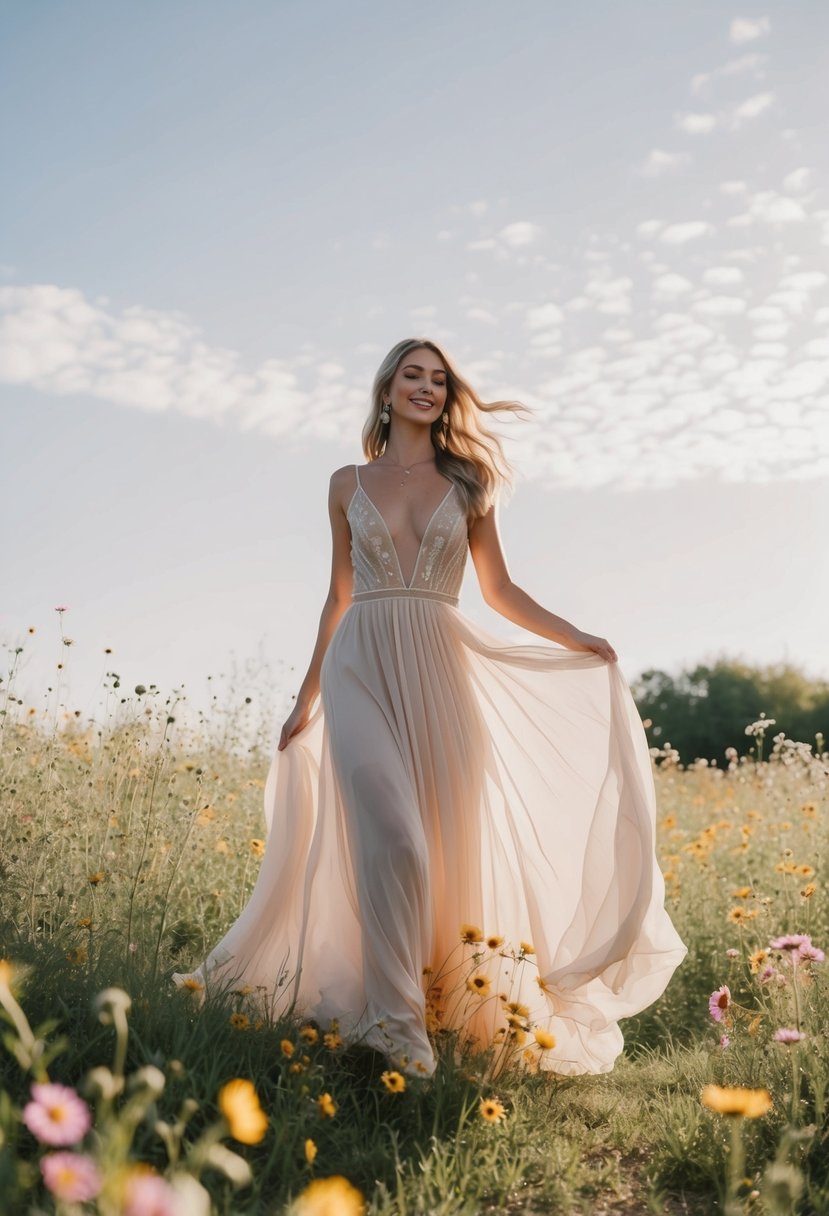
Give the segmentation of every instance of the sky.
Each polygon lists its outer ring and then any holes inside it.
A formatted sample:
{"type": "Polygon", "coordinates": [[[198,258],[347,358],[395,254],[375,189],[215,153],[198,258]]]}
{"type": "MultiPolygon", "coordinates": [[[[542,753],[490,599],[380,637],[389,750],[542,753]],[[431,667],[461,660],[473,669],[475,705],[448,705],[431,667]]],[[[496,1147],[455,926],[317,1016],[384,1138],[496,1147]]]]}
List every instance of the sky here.
{"type": "MultiPolygon", "coordinates": [[[[655,666],[675,673],[701,662],[795,663],[813,678],[829,678],[825,520],[829,509],[829,173],[825,129],[829,84],[829,8],[811,0],[735,8],[717,2],[445,3],[316,2],[6,3],[0,5],[0,144],[7,188],[0,192],[0,442],[3,446],[0,637],[20,702],[43,710],[48,692],[84,721],[103,717],[109,671],[118,671],[122,696],[138,684],[182,690],[191,709],[210,707],[219,674],[245,669],[232,695],[282,719],[309,663],[331,566],[326,487],[333,468],[364,460],[359,441],[375,370],[402,337],[431,337],[447,350],[484,399],[522,399],[535,414],[498,423],[516,483],[498,518],[512,579],[548,609],[612,643],[628,680],[655,666]]],[[[488,631],[511,641],[533,638],[483,604],[470,559],[460,609],[488,631]]]]}

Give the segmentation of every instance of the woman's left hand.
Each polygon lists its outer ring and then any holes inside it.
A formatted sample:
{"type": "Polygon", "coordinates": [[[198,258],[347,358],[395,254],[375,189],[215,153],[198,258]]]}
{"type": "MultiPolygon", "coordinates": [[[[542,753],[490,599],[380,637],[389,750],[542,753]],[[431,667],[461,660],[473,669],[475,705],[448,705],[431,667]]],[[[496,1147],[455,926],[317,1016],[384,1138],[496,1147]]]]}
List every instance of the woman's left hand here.
{"type": "Polygon", "coordinates": [[[606,638],[578,631],[572,638],[571,649],[590,651],[597,653],[606,661],[610,663],[618,661],[618,656],[612,646],[606,638]]]}

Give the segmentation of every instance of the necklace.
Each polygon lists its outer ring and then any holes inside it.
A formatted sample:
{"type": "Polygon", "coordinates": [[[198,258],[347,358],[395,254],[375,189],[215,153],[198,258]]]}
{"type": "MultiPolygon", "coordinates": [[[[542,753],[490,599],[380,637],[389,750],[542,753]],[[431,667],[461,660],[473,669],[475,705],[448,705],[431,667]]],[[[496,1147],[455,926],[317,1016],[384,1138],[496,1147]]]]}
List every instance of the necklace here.
{"type": "Polygon", "coordinates": [[[434,458],[427,458],[427,459],[413,462],[408,468],[398,462],[377,460],[377,463],[383,463],[392,465],[392,467],[402,468],[404,472],[404,480],[399,484],[403,487],[406,483],[405,478],[408,476],[412,468],[423,463],[434,463],[434,458]]]}

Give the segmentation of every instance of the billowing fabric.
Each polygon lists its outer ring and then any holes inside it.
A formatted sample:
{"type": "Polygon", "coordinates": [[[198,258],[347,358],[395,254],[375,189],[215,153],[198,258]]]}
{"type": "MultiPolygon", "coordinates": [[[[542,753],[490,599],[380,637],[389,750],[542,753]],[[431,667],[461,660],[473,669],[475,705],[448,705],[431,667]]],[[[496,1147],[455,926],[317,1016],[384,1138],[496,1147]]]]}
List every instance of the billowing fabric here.
{"type": "Polygon", "coordinates": [[[468,548],[467,520],[453,483],[429,522],[408,582],[381,514],[361,485],[358,474],[348,511],[354,572],[353,598],[326,650],[320,674],[320,699],[307,725],[273,756],[265,787],[266,848],[255,887],[244,911],[192,977],[207,985],[252,987],[277,1012],[291,1008],[326,1025],[335,1017],[344,1040],[367,1042],[411,1070],[432,1073],[436,1061],[426,1025],[459,1026],[484,1046],[505,1023],[502,993],[527,1009],[530,1023],[552,1032],[557,1045],[540,1056],[540,1067],[567,1074],[608,1072],[624,1046],[618,1021],[658,999],[687,951],[664,908],[664,884],[655,853],[655,792],[645,731],[620,665],[550,643],[510,646],[471,622],[457,607],[468,548]],[[463,946],[458,935],[464,923],[505,939],[504,948],[533,947],[516,960],[483,945],[463,946]],[[447,957],[456,969],[439,986],[462,985],[443,1009],[431,993],[427,1018],[426,990],[447,957]],[[491,989],[480,996],[464,988],[473,950],[483,952],[475,973],[491,978],[491,989]]]}

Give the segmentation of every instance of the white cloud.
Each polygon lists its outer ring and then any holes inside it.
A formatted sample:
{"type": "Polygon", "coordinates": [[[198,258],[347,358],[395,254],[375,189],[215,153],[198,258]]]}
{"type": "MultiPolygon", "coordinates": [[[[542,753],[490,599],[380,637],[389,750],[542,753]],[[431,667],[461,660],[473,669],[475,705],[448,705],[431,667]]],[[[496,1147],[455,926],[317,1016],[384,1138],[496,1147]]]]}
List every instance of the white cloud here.
{"type": "Polygon", "coordinates": [[[772,106],[775,100],[775,96],[771,91],[750,96],[732,110],[732,122],[737,124],[744,119],[751,119],[759,116],[772,106]]]}
{"type": "Polygon", "coordinates": [[[659,238],[663,243],[675,245],[683,244],[713,232],[713,226],[706,221],[690,221],[686,222],[668,225],[662,231],[659,238]]]}
{"type": "Polygon", "coordinates": [[[642,168],[643,175],[651,177],[659,176],[668,171],[676,168],[689,162],[690,158],[687,153],[679,152],[670,152],[655,148],[650,151],[642,168]]]}
{"type": "Polygon", "coordinates": [[[756,19],[746,18],[736,18],[732,20],[729,29],[729,36],[731,41],[736,44],[740,44],[754,40],[769,33],[771,26],[769,17],[764,16],[756,19]]]}
{"type": "Polygon", "coordinates": [[[717,126],[718,120],[715,114],[709,113],[692,113],[688,113],[675,115],[675,124],[677,128],[689,134],[708,134],[717,126]]]}
{"type": "Polygon", "coordinates": [[[761,71],[768,57],[757,53],[748,53],[727,62],[719,67],[707,72],[695,74],[691,79],[690,86],[691,92],[698,95],[704,92],[709,82],[723,76],[732,76],[752,72],[757,76],[763,75],[761,71]]]}
{"type": "Polygon", "coordinates": [[[810,183],[812,176],[812,169],[807,167],[801,167],[788,173],[783,180],[783,189],[795,193],[801,193],[807,189],[810,183]]]}
{"type": "Polygon", "coordinates": [[[520,247],[531,244],[539,238],[542,233],[541,227],[528,221],[516,221],[502,228],[498,234],[501,240],[510,247],[520,247]]]}

